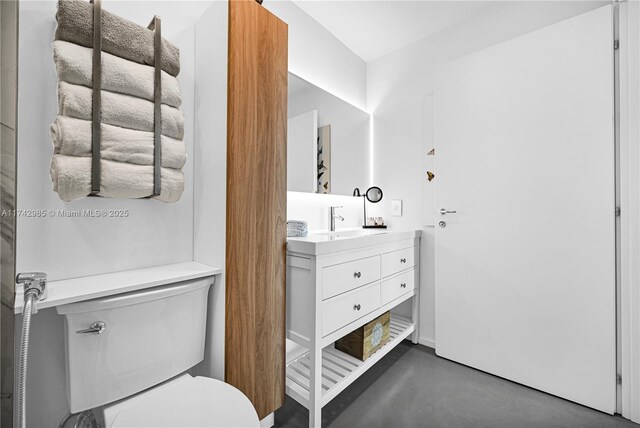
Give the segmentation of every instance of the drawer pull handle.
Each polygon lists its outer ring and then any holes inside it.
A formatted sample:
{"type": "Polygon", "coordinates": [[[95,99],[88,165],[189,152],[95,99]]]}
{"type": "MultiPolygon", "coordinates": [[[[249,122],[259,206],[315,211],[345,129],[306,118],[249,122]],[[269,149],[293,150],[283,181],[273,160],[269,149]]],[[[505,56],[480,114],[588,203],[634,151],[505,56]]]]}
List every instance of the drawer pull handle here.
{"type": "Polygon", "coordinates": [[[403,258],[399,261],[401,261],[401,263],[406,263],[406,258],[403,258]]]}
{"type": "Polygon", "coordinates": [[[361,276],[361,272],[355,272],[354,274],[354,278],[360,278],[361,276]]]}
{"type": "Polygon", "coordinates": [[[360,304],[356,304],[355,306],[354,304],[354,310],[360,311],[361,307],[361,305],[360,304]]]}
{"type": "Polygon", "coordinates": [[[406,283],[401,283],[401,288],[406,288],[406,283]]]}

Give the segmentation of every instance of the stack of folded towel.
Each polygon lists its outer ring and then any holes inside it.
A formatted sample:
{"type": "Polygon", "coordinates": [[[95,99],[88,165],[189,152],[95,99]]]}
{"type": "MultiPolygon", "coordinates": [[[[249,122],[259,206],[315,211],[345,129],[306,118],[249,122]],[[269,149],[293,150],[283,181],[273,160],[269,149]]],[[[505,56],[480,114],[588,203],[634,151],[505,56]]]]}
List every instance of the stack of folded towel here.
{"type": "MultiPolygon", "coordinates": [[[[143,198],[152,195],[154,184],[154,66],[154,44],[152,31],[103,10],[101,161],[100,196],[114,198],[143,198]]],[[[93,6],[85,0],[60,0],[58,4],[56,39],[53,43],[54,61],[59,82],[58,87],[59,115],[50,127],[54,150],[50,171],[54,189],[62,200],[69,201],[87,196],[91,193],[92,113],[93,6]]],[[[184,189],[184,177],[182,169],[186,161],[186,151],[184,141],[184,117],[179,108],[182,101],[177,76],[180,70],[179,50],[163,38],[162,43],[162,107],[161,147],[162,151],[161,194],[153,198],[166,202],[179,201],[184,189]]]]}
{"type": "Polygon", "coordinates": [[[288,220],[287,223],[287,237],[306,237],[308,234],[308,224],[306,221],[292,220],[288,220]]]}

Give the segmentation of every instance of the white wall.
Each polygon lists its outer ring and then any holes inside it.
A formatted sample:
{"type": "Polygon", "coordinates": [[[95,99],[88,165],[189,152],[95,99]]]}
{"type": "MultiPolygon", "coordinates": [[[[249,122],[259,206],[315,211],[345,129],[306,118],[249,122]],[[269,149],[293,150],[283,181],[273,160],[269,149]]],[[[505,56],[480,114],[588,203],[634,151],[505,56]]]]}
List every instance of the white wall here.
{"type": "MultiPolygon", "coordinates": [[[[49,168],[53,150],[48,128],[57,115],[57,80],[53,64],[51,43],[54,35],[56,5],[54,1],[26,1],[20,7],[19,68],[19,92],[18,113],[21,118],[19,129],[17,183],[17,210],[46,210],[47,217],[29,217],[24,215],[17,217],[16,272],[43,271],[54,280],[175,263],[193,260],[193,163],[194,57],[193,30],[187,31],[179,29],[177,33],[164,32],[180,48],[182,66],[179,78],[183,99],[182,110],[186,118],[184,139],[189,157],[185,166],[185,191],[177,203],[167,204],[151,199],[133,200],[89,198],[64,203],[52,189],[49,168]],[[117,209],[130,210],[127,218],[67,218],[49,215],[50,210],[93,210],[97,209],[117,209]]],[[[144,4],[133,2],[128,10],[138,14],[142,7],[151,20],[153,12],[144,4]]]]}
{"type": "MultiPolygon", "coordinates": [[[[215,1],[196,23],[195,38],[195,135],[195,148],[194,153],[195,173],[198,178],[194,184],[195,198],[194,221],[194,261],[225,268],[226,246],[226,196],[227,92],[228,3],[224,1],[215,1]]],[[[210,291],[207,326],[208,335],[205,347],[205,360],[197,369],[197,373],[224,380],[225,297],[225,275],[223,271],[210,291]]]]}
{"type": "MultiPolygon", "coordinates": [[[[106,9],[146,26],[155,12],[163,18],[163,35],[179,47],[181,54],[181,71],[179,77],[183,99],[182,110],[185,116],[185,141],[188,159],[185,169],[185,191],[179,203],[167,204],[152,200],[124,200],[88,198],[68,203],[62,202],[51,189],[49,166],[52,150],[48,129],[57,112],[56,80],[51,49],[55,25],[56,1],[23,1],[20,6],[19,91],[20,137],[18,143],[18,209],[80,209],[121,208],[130,210],[129,218],[121,219],[18,218],[17,247],[17,271],[43,270],[54,280],[193,260],[224,267],[224,251],[226,164],[226,2],[216,3],[216,10],[207,12],[210,21],[198,27],[210,30],[208,43],[214,54],[200,49],[201,60],[210,62],[211,67],[203,74],[204,65],[199,63],[201,78],[196,86],[196,20],[211,2],[190,1],[140,2],[105,1],[106,9]],[[196,127],[196,119],[202,126],[196,127]]],[[[63,319],[52,309],[44,309],[33,317],[28,380],[28,427],[56,426],[68,411],[65,384],[63,319]]],[[[223,377],[224,337],[224,280],[212,287],[205,362],[197,370],[202,374],[223,377]]],[[[16,330],[21,329],[21,317],[17,318],[16,330]]]]}
{"type": "Polygon", "coordinates": [[[437,183],[437,153],[433,160],[425,156],[433,146],[433,128],[431,96],[433,92],[433,77],[436,67],[453,59],[601,6],[604,2],[504,2],[479,15],[369,63],[368,68],[368,109],[374,116],[374,183],[382,188],[386,198],[371,211],[385,217],[392,228],[423,229],[421,249],[421,280],[420,339],[422,343],[431,346],[435,344],[434,291],[433,200],[437,183]],[[403,199],[403,217],[391,217],[391,199],[403,199]],[[432,168],[436,176],[432,183],[427,183],[426,170],[432,168]]]}
{"type": "Polygon", "coordinates": [[[357,56],[333,35],[303,11],[290,0],[270,0],[263,4],[266,8],[288,24],[289,38],[289,71],[323,89],[365,110],[367,102],[367,72],[366,63],[357,56]]]}

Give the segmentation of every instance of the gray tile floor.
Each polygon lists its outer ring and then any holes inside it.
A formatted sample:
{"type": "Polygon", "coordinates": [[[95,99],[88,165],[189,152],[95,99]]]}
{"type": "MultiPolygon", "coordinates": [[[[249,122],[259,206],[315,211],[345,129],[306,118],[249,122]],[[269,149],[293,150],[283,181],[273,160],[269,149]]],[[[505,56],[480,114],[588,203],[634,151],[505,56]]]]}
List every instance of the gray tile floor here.
{"type": "MultiPolygon", "coordinates": [[[[522,428],[531,427],[599,428],[612,427],[640,427],[618,416],[611,416],[450,361],[437,357],[432,349],[405,341],[391,352],[323,409],[323,428],[366,427],[404,428],[415,427],[477,428],[488,427],[522,428]]],[[[276,427],[308,427],[308,411],[288,396],[286,404],[275,413],[276,427]]]]}

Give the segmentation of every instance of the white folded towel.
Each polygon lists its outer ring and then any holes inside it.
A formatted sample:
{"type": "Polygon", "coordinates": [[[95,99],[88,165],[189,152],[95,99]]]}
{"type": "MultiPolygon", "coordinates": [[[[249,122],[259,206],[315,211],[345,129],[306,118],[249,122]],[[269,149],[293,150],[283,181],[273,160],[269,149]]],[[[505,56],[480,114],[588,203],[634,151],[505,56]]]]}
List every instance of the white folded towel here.
{"type": "Polygon", "coordinates": [[[308,224],[306,221],[298,220],[287,220],[287,237],[306,237],[308,234],[308,224]]]}
{"type": "MultiPolygon", "coordinates": [[[[144,165],[154,165],[154,136],[152,132],[133,130],[105,124],[101,124],[101,159],[144,165]]],[[[65,116],[58,116],[50,127],[52,141],[54,146],[54,153],[71,156],[90,157],[92,152],[92,122],[65,116]]],[[[161,139],[162,157],[162,166],[168,168],[181,169],[186,161],[186,151],[184,142],[162,135],[161,139]]]]}
{"type": "Polygon", "coordinates": [[[287,223],[287,227],[302,227],[307,228],[308,224],[306,221],[300,220],[288,220],[287,223]]]}
{"type": "MultiPolygon", "coordinates": [[[[154,67],[136,63],[102,51],[102,90],[109,91],[139,97],[150,101],[154,101],[154,67]]],[[[56,39],[53,43],[54,60],[59,80],[78,85],[92,87],[92,63],[93,49],[56,39]]],[[[161,74],[162,92],[161,103],[175,107],[179,107],[182,102],[178,80],[164,71],[161,74]]]]}
{"type": "Polygon", "coordinates": [[[308,234],[309,233],[305,230],[301,230],[287,229],[287,237],[306,237],[308,234]]]}
{"type": "MultiPolygon", "coordinates": [[[[137,165],[106,160],[101,160],[101,183],[99,195],[103,197],[114,198],[143,198],[149,196],[153,193],[153,166],[137,165]]],[[[91,193],[91,158],[68,156],[56,154],[52,159],[50,173],[53,184],[53,189],[63,201],[70,201],[84,197],[91,193]]],[[[169,168],[161,168],[161,195],[153,197],[163,202],[175,202],[179,200],[184,190],[184,176],[182,171],[169,168]]]]}
{"type": "MultiPolygon", "coordinates": [[[[127,95],[119,94],[107,91],[101,91],[102,99],[102,123],[143,131],[154,131],[154,106],[153,102],[127,95]]],[[[59,82],[58,89],[59,114],[86,120],[92,120],[92,89],[81,85],[75,85],[65,82],[59,82]]],[[[180,140],[184,138],[184,116],[179,109],[162,104],[162,134],[180,140]]]]}

